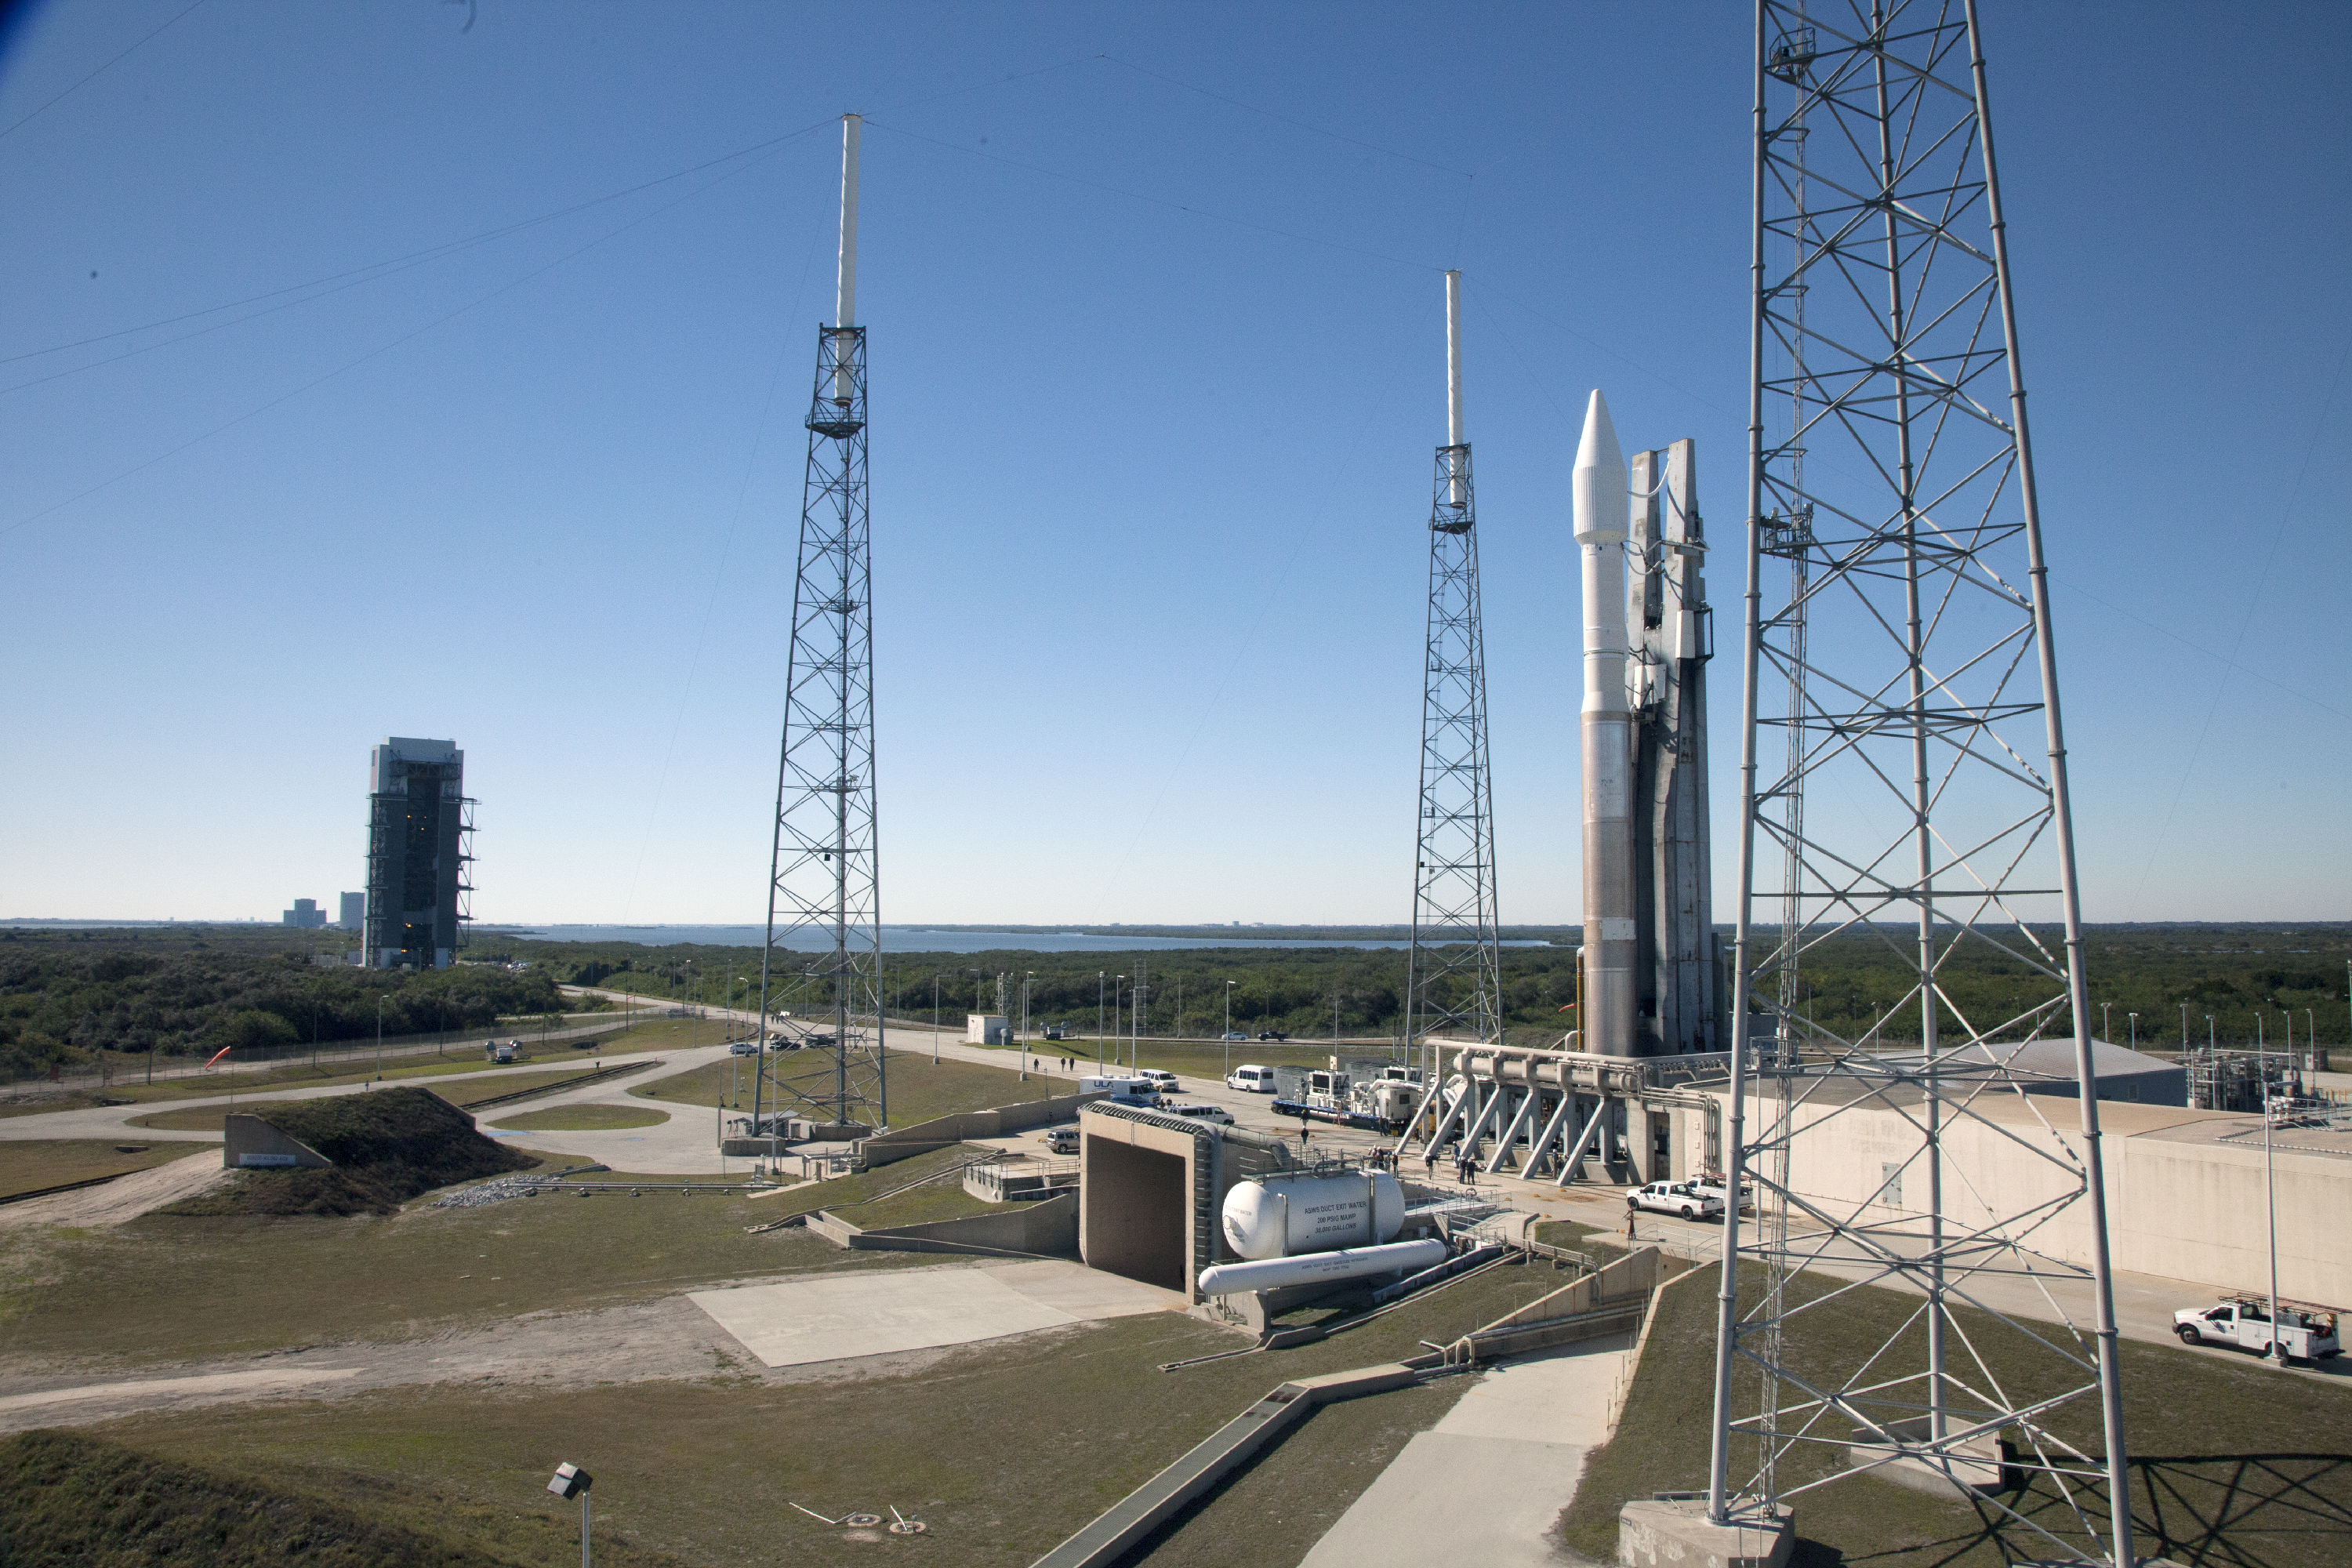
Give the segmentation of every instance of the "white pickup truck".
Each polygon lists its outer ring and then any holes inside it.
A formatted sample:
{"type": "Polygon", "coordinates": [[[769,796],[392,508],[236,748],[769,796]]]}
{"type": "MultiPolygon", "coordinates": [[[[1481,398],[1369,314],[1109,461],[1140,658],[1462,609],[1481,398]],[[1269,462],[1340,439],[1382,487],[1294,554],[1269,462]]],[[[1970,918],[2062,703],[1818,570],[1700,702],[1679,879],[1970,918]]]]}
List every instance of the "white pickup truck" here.
{"type": "Polygon", "coordinates": [[[1699,1192],[1693,1184],[1658,1182],[1631,1190],[1626,1196],[1630,1210],[1673,1214],[1685,1219],[1714,1218],[1722,1215],[1724,1205],[1722,1198],[1699,1192]]]}
{"type": "MultiPolygon", "coordinates": [[[[2274,1340],[2267,1300],[2239,1297],[2210,1308],[2182,1310],[2175,1313],[2176,1332],[2185,1345],[2225,1344],[2267,1355],[2274,1340]]],[[[2287,1360],[2309,1362],[2340,1353],[2336,1313],[2328,1310],[2281,1302],[2275,1341],[2287,1360]]]]}

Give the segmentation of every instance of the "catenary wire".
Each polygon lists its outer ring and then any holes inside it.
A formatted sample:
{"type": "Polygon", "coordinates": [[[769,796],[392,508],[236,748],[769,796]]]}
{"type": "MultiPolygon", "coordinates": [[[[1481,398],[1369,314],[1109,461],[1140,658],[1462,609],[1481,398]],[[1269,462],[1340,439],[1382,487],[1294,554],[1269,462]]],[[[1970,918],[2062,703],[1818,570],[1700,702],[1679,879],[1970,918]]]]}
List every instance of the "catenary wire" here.
{"type": "Polygon", "coordinates": [[[194,0],[194,2],[110,58],[67,88],[0,131],[0,139],[4,139],[103,74],[202,6],[207,0],[194,0]]]}

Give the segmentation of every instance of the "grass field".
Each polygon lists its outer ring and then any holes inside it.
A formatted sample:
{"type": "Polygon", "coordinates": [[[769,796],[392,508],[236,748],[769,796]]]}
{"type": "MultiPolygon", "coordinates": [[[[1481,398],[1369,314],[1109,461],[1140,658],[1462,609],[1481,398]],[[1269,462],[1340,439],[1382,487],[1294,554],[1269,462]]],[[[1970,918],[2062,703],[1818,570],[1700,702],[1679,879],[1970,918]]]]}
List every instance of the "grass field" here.
{"type": "Polygon", "coordinates": [[[51,1186],[148,1168],[185,1155],[206,1152],[205,1144],[176,1142],[148,1145],[101,1140],[41,1140],[37,1141],[0,1141],[0,1198],[51,1186]]]}
{"type": "MultiPolygon", "coordinates": [[[[568,1457],[596,1473],[597,1515],[637,1545],[702,1563],[832,1564],[901,1551],[973,1568],[1024,1566],[1284,1379],[1391,1360],[1496,1318],[1553,1283],[1549,1271],[1503,1268],[1327,1343],[1241,1357],[1162,1374],[1157,1363],[1231,1349],[1244,1341],[1179,1314],[1156,1313],[950,1351],[920,1371],[772,1385],[738,1376],[566,1391],[447,1386],[355,1396],[346,1400],[140,1416],[100,1430],[160,1456],[292,1475],[323,1491],[342,1476],[370,1488],[371,1518],[419,1531],[449,1528],[503,1509],[537,1513],[547,1471],[568,1457]],[[829,1515],[895,1508],[929,1524],[926,1537],[851,1544],[843,1531],[792,1511],[794,1502],[829,1515]]],[[[1288,1568],[1415,1429],[1435,1419],[1469,1384],[1465,1379],[1320,1412],[1206,1507],[1214,1529],[1170,1528],[1171,1562],[1288,1568]]],[[[560,1568],[576,1560],[576,1543],[500,1543],[518,1562],[560,1568]]]]}
{"type": "MultiPolygon", "coordinates": [[[[184,1565],[194,1568],[254,1568],[298,1560],[315,1568],[498,1568],[504,1557],[373,1521],[361,1507],[288,1489],[279,1480],[154,1459],[75,1431],[24,1433],[0,1442],[0,1556],[29,1565],[77,1563],[184,1565]]],[[[536,1521],[542,1531],[565,1521],[536,1521]]],[[[616,1561],[650,1561],[629,1552],[616,1561]]]]}
{"type": "MultiPolygon", "coordinates": [[[[887,1056],[890,1125],[901,1127],[940,1116],[1075,1093],[1069,1079],[1044,1079],[1034,1074],[1024,1081],[1017,1071],[944,1059],[935,1065],[928,1056],[892,1049],[887,1056]]],[[[630,1089],[630,1095],[654,1100],[708,1108],[723,1100],[730,1109],[750,1110],[752,1096],[751,1058],[729,1058],[630,1089]]],[[[781,1070],[796,1077],[805,1072],[822,1077],[831,1053],[811,1050],[783,1054],[781,1070]]]]}
{"type": "MultiPolygon", "coordinates": [[[[478,1102],[539,1089],[558,1087],[585,1079],[596,1071],[593,1067],[572,1066],[537,1072],[515,1073],[510,1076],[445,1082],[432,1074],[385,1075],[387,1084],[403,1083],[426,1087],[441,1098],[463,1109],[478,1102]]],[[[133,1117],[131,1125],[159,1130],[221,1131],[226,1114],[255,1114],[305,1102],[262,1098],[228,1104],[169,1109],[133,1117]]]]}
{"type": "Polygon", "coordinates": [[[522,1110],[491,1123],[501,1131],[556,1131],[615,1130],[656,1125],[670,1120],[667,1111],[604,1104],[580,1104],[535,1110],[522,1110]]]}
{"type": "Polygon", "coordinates": [[[184,1359],[282,1350],[335,1338],[404,1340],[538,1310],[600,1308],[767,1272],[904,1267],[914,1255],[842,1251],[798,1228],[749,1237],[743,1227],[825,1205],[866,1200],[963,1156],[950,1149],[877,1171],[767,1197],[666,1193],[559,1203],[513,1201],[478,1208],[412,1207],[396,1216],[285,1219],[155,1215],[101,1231],[15,1233],[0,1254],[0,1354],[95,1371],[184,1359]]]}
{"type": "MultiPolygon", "coordinates": [[[[346,1060],[313,1067],[300,1063],[248,1071],[216,1071],[149,1084],[121,1080],[102,1091],[73,1093],[0,1103],[0,1116],[21,1116],[61,1110],[263,1093],[267,1090],[343,1086],[375,1080],[373,1063],[357,1068],[346,1060]]],[[[498,1068],[476,1053],[473,1058],[388,1058],[382,1080],[397,1082],[460,1078],[498,1068]]],[[[594,1060],[585,1050],[575,1052],[567,1043],[558,1042],[536,1052],[538,1058],[553,1064],[594,1060]]],[[[446,1099],[458,1100],[458,1092],[442,1089],[446,1099]]],[[[524,1062],[533,1059],[527,1043],[524,1062]]]]}
{"type": "MultiPolygon", "coordinates": [[[[2336,1568],[2352,1543],[2352,1399],[2341,1389],[2181,1349],[2124,1341],[2120,1352],[2139,1552],[2183,1563],[2267,1568],[2336,1568]]],[[[1706,1487],[1717,1275],[1703,1268],[1666,1292],[1615,1439],[1591,1456],[1577,1500],[1563,1520],[1566,1545],[1598,1561],[1614,1561],[1617,1510],[1629,1497],[1706,1487]]],[[[1797,1498],[1798,1563],[1814,1568],[1864,1562],[1885,1568],[1988,1568],[2054,1553],[2047,1543],[2013,1523],[1996,1533],[2000,1517],[1991,1507],[1941,1500],[1863,1476],[1797,1498]]],[[[1856,1363],[1918,1309],[1916,1300],[1875,1289],[1850,1291],[1837,1313],[1811,1318],[1793,1362],[1813,1377],[1856,1363]]],[[[2086,1452],[2102,1453],[2095,1402],[2059,1412],[2060,1430],[2086,1452]]],[[[1843,1463],[1842,1447],[1782,1460],[1780,1484],[1784,1490],[1843,1463]]],[[[1990,1355],[2012,1394],[2027,1398],[2050,1381],[2048,1369],[2012,1356],[2006,1365],[1990,1355]]],[[[2011,1504],[2062,1535],[2061,1506],[2044,1481],[2011,1504]]],[[[1756,1409],[1757,1377],[1745,1367],[1736,1375],[1736,1407],[1756,1409]]],[[[1899,1366],[1924,1364],[1923,1334],[1895,1352],[1899,1366]]],[[[2084,1510],[2104,1525],[2105,1492],[2094,1487],[2084,1510]]],[[[1969,1323],[1972,1342],[1990,1348],[1998,1341],[1983,1321],[1969,1323]]],[[[1752,1449],[1734,1462],[1736,1478],[1755,1468],[1752,1449]]]]}

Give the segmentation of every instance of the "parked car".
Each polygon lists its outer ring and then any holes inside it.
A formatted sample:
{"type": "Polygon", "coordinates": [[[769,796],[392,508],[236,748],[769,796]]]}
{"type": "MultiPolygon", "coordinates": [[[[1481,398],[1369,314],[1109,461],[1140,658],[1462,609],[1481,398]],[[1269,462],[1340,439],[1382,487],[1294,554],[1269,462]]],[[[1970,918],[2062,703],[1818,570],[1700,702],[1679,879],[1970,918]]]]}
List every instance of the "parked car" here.
{"type": "Polygon", "coordinates": [[[1045,1026],[1044,1037],[1049,1041],[1062,1041],[1069,1038],[1066,1026],[1058,1024],[1045,1026]]]}
{"type": "Polygon", "coordinates": [[[1204,1103],[1180,1103],[1161,1107],[1168,1113],[1185,1118],[1223,1125],[1233,1125],[1235,1120],[1231,1113],[1220,1107],[1204,1103]]]}
{"type": "Polygon", "coordinates": [[[1043,1136],[1043,1141],[1050,1152],[1065,1155],[1077,1153],[1079,1147],[1079,1130],[1076,1124],[1066,1124],[1049,1129],[1043,1136]]]}
{"type": "Polygon", "coordinates": [[[1252,1092],[1271,1094],[1276,1091],[1274,1068],[1251,1063],[1235,1068],[1226,1075],[1225,1083],[1228,1088],[1252,1092]]]}
{"type": "Polygon", "coordinates": [[[1286,1041],[1289,1037],[1286,1032],[1276,1030],[1265,1030],[1259,1033],[1256,1037],[1259,1042],[1278,1042],[1286,1041]]]}
{"type": "Polygon", "coordinates": [[[1138,1069],[1136,1076],[1150,1080],[1159,1086],[1163,1092],[1174,1090],[1179,1087],[1179,1080],[1176,1075],[1164,1069],[1138,1069]]]}
{"type": "Polygon", "coordinates": [[[1629,1210],[1675,1214],[1685,1219],[1720,1217],[1725,1209],[1722,1198],[1699,1194],[1692,1184],[1658,1182],[1631,1191],[1628,1194],[1629,1210]]]}
{"type": "Polygon", "coordinates": [[[751,1056],[759,1054],[760,1047],[758,1040],[747,1039],[730,1043],[728,1048],[730,1056],[751,1056]]]}
{"type": "Polygon", "coordinates": [[[1245,1031],[1230,1031],[1223,1034],[1220,1038],[1224,1042],[1247,1042],[1251,1037],[1245,1031]]]}
{"type": "Polygon", "coordinates": [[[2210,1308],[2184,1310],[2175,1312],[2176,1331],[2184,1344],[2219,1343],[2267,1355],[2274,1340],[2286,1360],[2310,1362],[2340,1354],[2336,1317],[2332,1311],[2281,1302],[2277,1328],[2273,1334],[2267,1299],[2237,1298],[2210,1308]]]}

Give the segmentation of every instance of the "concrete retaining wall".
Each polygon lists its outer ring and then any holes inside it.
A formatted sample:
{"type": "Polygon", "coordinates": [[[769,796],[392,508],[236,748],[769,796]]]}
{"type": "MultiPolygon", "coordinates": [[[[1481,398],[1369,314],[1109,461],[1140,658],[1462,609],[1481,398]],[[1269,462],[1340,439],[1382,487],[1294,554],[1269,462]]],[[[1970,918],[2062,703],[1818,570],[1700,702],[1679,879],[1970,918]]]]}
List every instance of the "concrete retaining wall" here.
{"type": "Polygon", "coordinates": [[[225,1117],[224,1169],[251,1168],[329,1167],[333,1163],[312,1149],[255,1115],[234,1112],[225,1117]]]}
{"type": "Polygon", "coordinates": [[[845,1249],[961,1253],[1018,1253],[1074,1258],[1077,1251],[1077,1196],[1066,1192],[1052,1199],[1018,1205],[1005,1211],[907,1226],[866,1230],[824,1210],[809,1215],[807,1228],[845,1249]]]}
{"type": "MultiPolygon", "coordinates": [[[[2100,1104],[2113,1267],[2200,1282],[2221,1291],[2252,1289],[2268,1282],[2264,1164],[2258,1117],[2111,1101],[2100,1104]],[[2237,1127],[2253,1128],[2250,1135],[2218,1144],[2213,1134],[2237,1127]]],[[[1984,1095],[1975,1109],[1992,1124],[1969,1118],[1948,1119],[1942,1135],[1948,1161],[1967,1178],[1943,1184],[1948,1211],[1965,1223],[1984,1224],[1994,1212],[2016,1215],[2078,1190],[2075,1168],[2046,1156],[2080,1157],[2083,1142],[2075,1106],[2054,1096],[1984,1095]]],[[[2274,1152],[2280,1293],[2297,1300],[2352,1305],[2352,1251],[2341,1240],[2341,1217],[2352,1209],[2352,1159],[2339,1153],[2274,1152]]],[[[1920,1147],[1916,1108],[1801,1104],[1790,1162],[1791,1185],[1840,1214],[1881,1190],[1888,1167],[1909,1160],[1920,1147]]],[[[2088,1206],[2076,1200],[2032,1232],[2032,1246],[2063,1260],[2088,1266],[2090,1236],[2088,1206]]],[[[1926,1194],[1924,1164],[1905,1171],[1900,1199],[1891,1191],[1864,1211],[1865,1220],[1916,1216],[1926,1194]]],[[[1750,1135],[1765,1124],[1769,1104],[1750,1101],[1750,1135]]],[[[2299,1134],[2284,1129],[2274,1138],[2291,1144],[2299,1134]]]]}

